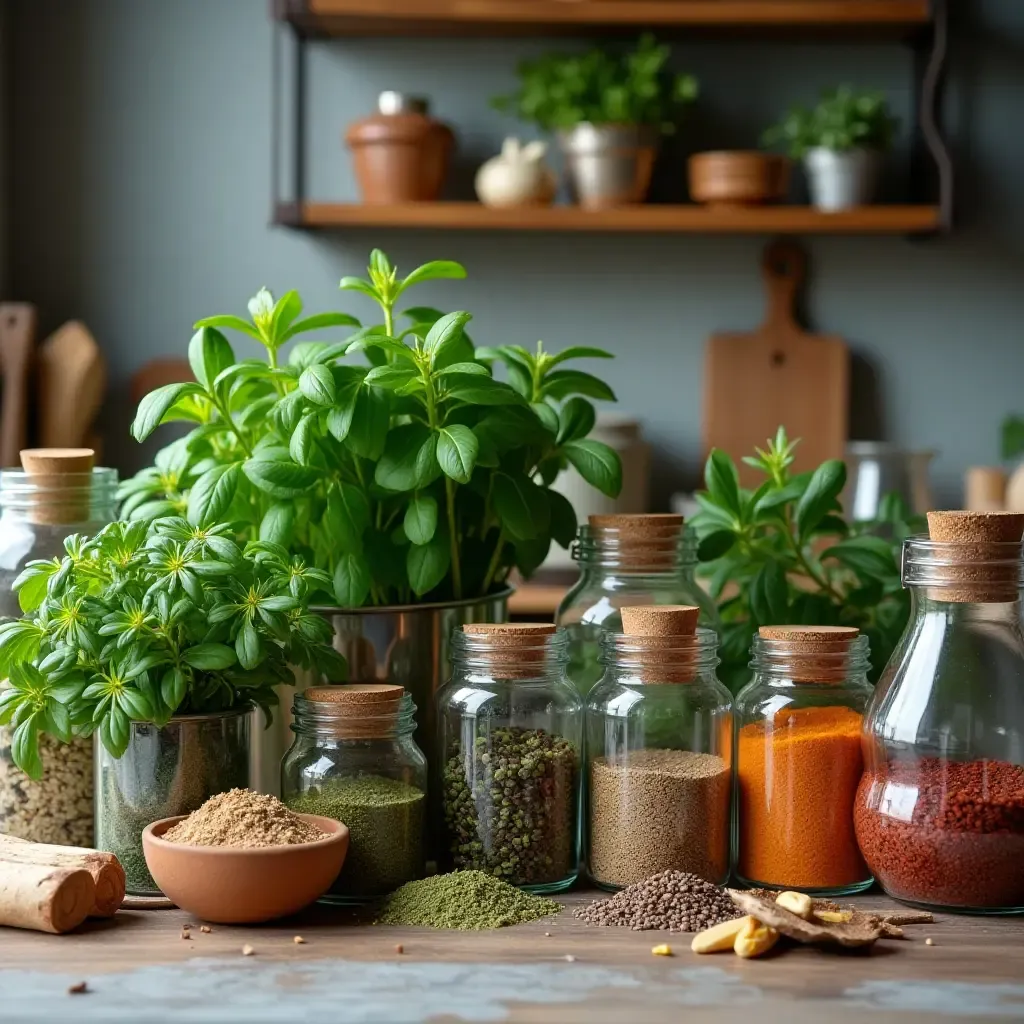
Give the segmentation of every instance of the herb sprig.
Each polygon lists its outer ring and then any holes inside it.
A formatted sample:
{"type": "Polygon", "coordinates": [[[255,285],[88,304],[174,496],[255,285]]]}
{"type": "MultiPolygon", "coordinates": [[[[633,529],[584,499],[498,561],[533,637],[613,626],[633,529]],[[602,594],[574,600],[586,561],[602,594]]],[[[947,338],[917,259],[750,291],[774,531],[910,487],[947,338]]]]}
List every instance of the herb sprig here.
{"type": "Polygon", "coordinates": [[[368,297],[379,307],[381,322],[365,326],[344,312],[301,317],[302,302],[294,291],[276,300],[264,289],[249,304],[251,320],[219,315],[199,321],[188,351],[196,381],[168,385],[145,397],[131,429],[140,442],[165,421],[192,421],[191,433],[162,451],[153,466],[123,485],[124,515],[147,519],[176,514],[195,526],[230,521],[243,539],[258,538],[281,545],[328,574],[328,581],[315,587],[319,601],[350,607],[484,596],[502,586],[513,566],[527,576],[542,563],[553,540],[567,547],[575,536],[576,518],[569,501],[549,486],[568,464],[604,494],[618,494],[622,467],[614,450],[587,437],[597,417],[591,399],[613,401],[614,393],[600,378],[565,365],[578,358],[611,358],[601,349],[577,346],[556,354],[514,346],[476,348],[464,329],[472,315],[423,307],[398,308],[408,289],[427,280],[464,278],[465,268],[451,261],[428,262],[402,279],[386,255],[374,249],[366,278],[343,277],[341,289],[368,297]],[[300,341],[281,364],[281,347],[298,335],[346,326],[359,328],[343,341],[300,341]],[[266,360],[238,360],[222,329],[238,332],[265,348],[266,360]],[[505,365],[508,383],[492,376],[498,362],[505,365]],[[355,355],[369,365],[342,361],[355,355]]]}
{"type": "Polygon", "coordinates": [[[44,732],[64,742],[96,732],[114,758],[125,753],[132,721],[165,725],[173,715],[207,713],[256,704],[269,714],[278,701],[273,687],[294,682],[291,664],[313,669],[333,680],[344,678],[345,662],[330,646],[331,630],[327,620],[308,611],[309,593],[326,582],[326,575],[272,543],[256,542],[240,550],[226,526],[197,527],[180,518],[164,518],[150,525],[142,521],[113,523],[91,538],[68,536],[63,557],[29,563],[13,585],[27,617],[0,623],[0,676],[9,678],[9,687],[0,692],[0,724],[13,727],[12,752],[15,763],[33,778],[42,773],[37,740],[44,732]]]}
{"type": "Polygon", "coordinates": [[[775,438],[743,460],[766,477],[756,490],[741,488],[735,463],[723,451],[713,450],[705,467],[706,490],[696,494],[701,510],[691,522],[699,538],[698,556],[723,620],[721,656],[723,680],[734,690],[749,678],[748,659],[752,636],[760,625],[801,624],[856,626],[870,638],[872,679],[876,679],[902,634],[909,615],[909,596],[900,583],[899,553],[902,541],[924,525],[896,494],[884,497],[877,521],[849,523],[843,519],[839,498],[846,481],[846,466],[839,460],[827,460],[812,472],[791,474],[797,441],[790,441],[781,426],[775,438]]]}

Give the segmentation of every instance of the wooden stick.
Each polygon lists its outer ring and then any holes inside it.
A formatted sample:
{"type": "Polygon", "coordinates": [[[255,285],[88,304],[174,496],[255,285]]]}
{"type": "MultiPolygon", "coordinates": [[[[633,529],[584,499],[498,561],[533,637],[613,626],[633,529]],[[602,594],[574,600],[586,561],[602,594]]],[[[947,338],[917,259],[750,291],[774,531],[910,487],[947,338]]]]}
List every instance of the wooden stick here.
{"type": "Polygon", "coordinates": [[[126,887],[125,873],[116,856],[110,853],[90,849],[28,842],[8,835],[0,834],[0,862],[9,861],[88,870],[95,883],[95,900],[88,916],[97,917],[110,917],[114,915],[124,899],[126,887]]]}
{"type": "Polygon", "coordinates": [[[0,861],[0,925],[12,926],[57,934],[76,928],[86,919],[95,902],[95,884],[91,875],[87,870],[13,861],[0,861]]]}

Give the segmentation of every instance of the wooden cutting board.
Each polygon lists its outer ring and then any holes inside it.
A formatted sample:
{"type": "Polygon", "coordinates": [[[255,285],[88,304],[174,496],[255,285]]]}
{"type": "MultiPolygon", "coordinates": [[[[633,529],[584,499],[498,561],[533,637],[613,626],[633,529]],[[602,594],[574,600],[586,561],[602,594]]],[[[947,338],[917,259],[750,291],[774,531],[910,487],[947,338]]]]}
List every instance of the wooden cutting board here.
{"type": "Polygon", "coordinates": [[[723,449],[737,461],[743,486],[758,486],[764,476],[739,461],[743,455],[752,455],[755,446],[763,448],[782,424],[791,438],[802,439],[796,450],[795,472],[812,469],[828,458],[842,458],[848,434],[849,394],[849,351],[840,337],[807,333],[795,320],[795,302],[806,271],[806,253],[793,241],[774,241],[764,248],[763,269],[767,292],[767,311],[764,323],[754,332],[717,333],[708,340],[705,363],[704,440],[706,453],[713,448],[723,449]]]}
{"type": "Polygon", "coordinates": [[[94,422],[103,402],[106,385],[106,367],[100,347],[84,324],[73,320],[66,323],[56,331],[39,347],[37,393],[39,409],[39,445],[48,448],[96,448],[97,440],[94,434],[94,422]]]}

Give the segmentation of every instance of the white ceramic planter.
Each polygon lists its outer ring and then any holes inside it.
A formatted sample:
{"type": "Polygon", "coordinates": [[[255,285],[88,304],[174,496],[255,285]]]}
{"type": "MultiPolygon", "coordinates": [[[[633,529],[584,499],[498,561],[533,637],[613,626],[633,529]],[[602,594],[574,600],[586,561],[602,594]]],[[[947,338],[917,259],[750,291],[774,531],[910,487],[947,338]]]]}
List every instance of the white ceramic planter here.
{"type": "Polygon", "coordinates": [[[870,204],[875,196],[881,163],[881,154],[875,150],[861,149],[837,151],[819,147],[809,150],[805,156],[804,161],[812,204],[818,209],[833,212],[870,204]]]}

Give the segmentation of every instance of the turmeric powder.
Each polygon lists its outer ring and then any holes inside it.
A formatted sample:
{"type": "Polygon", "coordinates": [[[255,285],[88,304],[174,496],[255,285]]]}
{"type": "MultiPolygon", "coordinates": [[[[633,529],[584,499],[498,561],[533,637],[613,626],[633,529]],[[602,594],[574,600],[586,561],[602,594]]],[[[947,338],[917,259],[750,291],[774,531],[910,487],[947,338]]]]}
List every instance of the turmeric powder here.
{"type": "Polygon", "coordinates": [[[825,707],[783,708],[767,721],[750,723],[739,730],[737,750],[738,820],[738,872],[745,882],[798,889],[841,889],[869,881],[871,876],[859,851],[853,829],[853,803],[863,768],[861,749],[861,714],[849,707],[825,707]]]}

